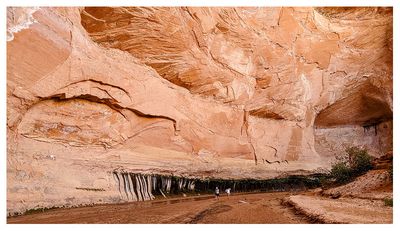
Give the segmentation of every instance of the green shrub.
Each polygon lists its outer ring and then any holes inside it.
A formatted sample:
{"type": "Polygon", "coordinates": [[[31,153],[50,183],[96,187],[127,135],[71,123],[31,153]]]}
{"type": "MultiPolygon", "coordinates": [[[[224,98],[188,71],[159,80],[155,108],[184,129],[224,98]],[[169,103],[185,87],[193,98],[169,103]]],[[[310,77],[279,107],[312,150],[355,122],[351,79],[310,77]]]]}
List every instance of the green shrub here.
{"type": "Polygon", "coordinates": [[[360,175],[364,173],[373,168],[372,161],[372,157],[368,154],[367,150],[356,147],[351,147],[346,149],[346,154],[338,158],[339,161],[333,165],[330,173],[332,178],[334,178],[337,183],[346,183],[355,177],[360,175]]]}
{"type": "Polygon", "coordinates": [[[372,162],[372,158],[368,153],[366,149],[361,149],[357,147],[351,147],[346,149],[346,152],[348,156],[350,168],[351,168],[354,174],[359,175],[364,173],[372,169],[373,167],[372,162]]]}
{"type": "Polygon", "coordinates": [[[350,167],[345,163],[343,162],[339,162],[332,166],[331,172],[331,176],[339,183],[344,183],[349,181],[352,177],[352,171],[350,167]]]}
{"type": "Polygon", "coordinates": [[[385,206],[388,206],[393,207],[393,198],[385,198],[384,201],[385,206]]]}

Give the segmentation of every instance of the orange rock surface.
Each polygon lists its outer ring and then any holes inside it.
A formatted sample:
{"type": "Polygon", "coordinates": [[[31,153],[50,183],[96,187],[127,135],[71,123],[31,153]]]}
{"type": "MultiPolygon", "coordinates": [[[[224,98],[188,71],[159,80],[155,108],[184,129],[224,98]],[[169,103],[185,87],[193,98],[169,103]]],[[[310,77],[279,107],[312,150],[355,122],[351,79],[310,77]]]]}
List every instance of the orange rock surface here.
{"type": "Polygon", "coordinates": [[[367,147],[371,154],[378,157],[391,150],[393,97],[392,74],[392,8],[272,8],[266,7],[248,8],[134,7],[28,8],[8,7],[7,12],[7,167],[8,213],[19,212],[35,207],[112,202],[118,201],[118,190],[112,177],[112,170],[146,173],[184,175],[189,177],[252,178],[268,178],[325,171],[347,144],[367,147]],[[89,187],[105,189],[97,192],[76,190],[89,187]]]}

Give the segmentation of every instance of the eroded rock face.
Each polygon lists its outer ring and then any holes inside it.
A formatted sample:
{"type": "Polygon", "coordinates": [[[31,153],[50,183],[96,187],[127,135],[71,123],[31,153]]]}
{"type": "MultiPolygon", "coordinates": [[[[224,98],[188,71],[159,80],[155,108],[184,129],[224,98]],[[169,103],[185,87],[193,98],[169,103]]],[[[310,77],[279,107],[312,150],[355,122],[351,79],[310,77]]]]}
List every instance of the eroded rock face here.
{"type": "Polygon", "coordinates": [[[81,8],[7,8],[7,78],[8,210],[11,214],[35,207],[111,202],[121,201],[112,171],[116,170],[152,174],[173,174],[193,177],[248,178],[271,178],[291,174],[304,174],[321,171],[328,168],[335,155],[339,155],[344,143],[368,147],[373,155],[379,156],[392,149],[392,10],[387,8],[196,8],[85,7],[81,8]],[[83,191],[78,188],[94,188],[103,190],[83,191]]]}

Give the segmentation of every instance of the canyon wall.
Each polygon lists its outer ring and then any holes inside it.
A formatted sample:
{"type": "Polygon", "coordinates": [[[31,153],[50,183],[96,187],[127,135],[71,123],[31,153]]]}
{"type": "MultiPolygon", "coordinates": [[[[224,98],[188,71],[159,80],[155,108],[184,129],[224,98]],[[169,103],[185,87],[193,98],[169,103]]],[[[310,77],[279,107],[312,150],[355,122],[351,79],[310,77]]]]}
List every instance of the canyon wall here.
{"type": "Polygon", "coordinates": [[[202,179],[210,178],[241,179],[248,178],[263,179],[327,171],[336,155],[341,155],[345,147],[353,145],[367,147],[376,158],[392,149],[392,112],[393,108],[392,65],[392,8],[244,8],[138,7],[24,8],[8,7],[7,13],[7,206],[9,215],[37,207],[68,206],[83,204],[121,202],[120,186],[113,172],[171,175],[202,179]]]}

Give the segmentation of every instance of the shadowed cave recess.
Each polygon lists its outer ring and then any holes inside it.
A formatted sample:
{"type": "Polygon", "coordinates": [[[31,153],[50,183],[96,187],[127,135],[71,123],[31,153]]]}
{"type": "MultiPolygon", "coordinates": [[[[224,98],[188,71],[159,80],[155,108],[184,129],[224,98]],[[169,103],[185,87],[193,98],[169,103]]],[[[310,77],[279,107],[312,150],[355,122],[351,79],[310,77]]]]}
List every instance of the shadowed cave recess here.
{"type": "MultiPolygon", "coordinates": [[[[117,183],[121,201],[136,201],[152,200],[157,196],[166,198],[173,195],[185,196],[190,195],[198,195],[206,193],[212,194],[217,186],[223,192],[230,187],[232,193],[251,192],[276,192],[289,191],[294,192],[303,191],[307,189],[312,189],[321,186],[321,174],[315,174],[311,176],[292,176],[282,179],[259,180],[255,179],[236,180],[218,179],[208,179],[188,178],[176,176],[154,175],[147,175],[124,172],[113,172],[114,179],[117,183]]],[[[94,189],[85,189],[88,190],[96,190],[94,189]]]]}

